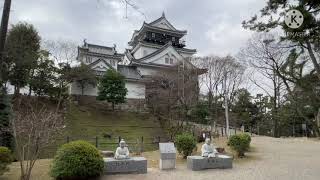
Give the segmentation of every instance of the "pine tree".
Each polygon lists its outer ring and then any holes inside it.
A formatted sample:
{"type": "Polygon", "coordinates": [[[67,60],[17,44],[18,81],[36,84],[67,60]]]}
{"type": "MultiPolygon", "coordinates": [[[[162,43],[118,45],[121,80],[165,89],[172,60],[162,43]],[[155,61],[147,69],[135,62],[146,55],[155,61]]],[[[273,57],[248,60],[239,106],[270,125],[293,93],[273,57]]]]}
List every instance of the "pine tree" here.
{"type": "Polygon", "coordinates": [[[97,99],[100,100],[106,100],[111,103],[112,103],[112,107],[113,111],[114,109],[115,104],[124,103],[125,101],[125,97],[127,93],[127,90],[125,86],[125,81],[124,76],[123,76],[115,70],[111,70],[109,69],[101,79],[98,88],[98,94],[97,99]]]}

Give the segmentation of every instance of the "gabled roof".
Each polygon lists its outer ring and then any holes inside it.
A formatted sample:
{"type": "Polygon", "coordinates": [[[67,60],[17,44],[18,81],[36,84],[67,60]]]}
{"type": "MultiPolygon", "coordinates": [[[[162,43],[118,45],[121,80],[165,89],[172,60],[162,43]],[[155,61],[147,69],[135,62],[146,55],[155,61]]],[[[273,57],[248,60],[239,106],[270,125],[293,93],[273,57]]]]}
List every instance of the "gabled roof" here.
{"type": "Polygon", "coordinates": [[[99,59],[95,61],[88,65],[89,66],[92,68],[93,67],[99,63],[102,62],[107,66],[112,69],[114,69],[108,62],[103,59],[99,59]]]}
{"type": "Polygon", "coordinates": [[[167,25],[170,29],[175,31],[177,30],[166,18],[164,12],[163,12],[161,17],[149,23],[148,24],[152,26],[158,27],[160,26],[156,26],[161,22],[165,23],[165,25],[167,25]]]}
{"type": "Polygon", "coordinates": [[[171,42],[170,42],[165,45],[161,47],[161,48],[148,55],[138,59],[136,59],[131,55],[130,51],[127,51],[126,53],[129,60],[131,60],[131,64],[141,65],[145,66],[160,67],[172,67],[171,63],[170,65],[154,63],[157,59],[156,57],[160,55],[167,50],[168,51],[173,51],[170,53],[174,53],[177,58],[183,61],[185,61],[189,64],[193,66],[192,63],[191,63],[184,58],[177,50],[173,47],[171,42]]]}
{"type": "Polygon", "coordinates": [[[139,59],[136,60],[140,61],[143,61],[150,58],[151,57],[152,57],[160,53],[166,49],[170,46],[172,46],[172,44],[169,40],[169,43],[166,44],[159,49],[155,51],[154,52],[147,55],[139,59]]]}

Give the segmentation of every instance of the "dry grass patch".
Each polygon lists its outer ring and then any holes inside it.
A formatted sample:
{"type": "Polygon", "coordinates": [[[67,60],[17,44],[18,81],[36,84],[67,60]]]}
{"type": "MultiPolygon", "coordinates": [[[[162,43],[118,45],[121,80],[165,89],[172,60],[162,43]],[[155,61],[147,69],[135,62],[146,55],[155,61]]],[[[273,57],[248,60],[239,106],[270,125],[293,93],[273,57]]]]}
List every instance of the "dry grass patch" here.
{"type": "MultiPolygon", "coordinates": [[[[35,164],[31,174],[31,179],[34,180],[48,180],[53,179],[49,176],[48,172],[49,173],[50,166],[52,159],[39,159],[35,164]]],[[[19,162],[14,162],[9,166],[10,170],[0,177],[0,180],[16,180],[20,178],[20,166],[19,162]]]]}

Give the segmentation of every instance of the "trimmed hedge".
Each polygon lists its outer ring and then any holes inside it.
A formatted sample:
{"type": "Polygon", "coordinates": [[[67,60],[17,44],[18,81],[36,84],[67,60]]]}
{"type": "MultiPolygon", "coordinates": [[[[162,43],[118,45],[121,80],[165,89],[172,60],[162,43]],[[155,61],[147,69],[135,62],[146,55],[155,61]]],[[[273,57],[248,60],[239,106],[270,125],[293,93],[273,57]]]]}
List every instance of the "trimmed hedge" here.
{"type": "Polygon", "coordinates": [[[179,153],[182,153],[184,158],[187,158],[188,155],[192,155],[191,154],[196,147],[196,140],[192,135],[187,133],[182,133],[184,134],[177,135],[175,139],[175,144],[179,153]]]}
{"type": "Polygon", "coordinates": [[[246,150],[247,152],[250,146],[251,138],[249,134],[244,133],[242,134],[234,135],[230,136],[228,143],[229,146],[238,153],[238,157],[244,157],[246,150]]]}
{"type": "Polygon", "coordinates": [[[58,150],[54,158],[50,173],[51,176],[57,179],[84,179],[92,177],[97,177],[102,173],[104,166],[104,162],[102,156],[96,147],[89,143],[84,141],[74,141],[69,143],[62,145],[58,150]]]}
{"type": "Polygon", "coordinates": [[[1,175],[5,172],[9,170],[9,168],[7,167],[13,160],[11,152],[7,147],[4,147],[0,146],[0,175],[1,175]]]}

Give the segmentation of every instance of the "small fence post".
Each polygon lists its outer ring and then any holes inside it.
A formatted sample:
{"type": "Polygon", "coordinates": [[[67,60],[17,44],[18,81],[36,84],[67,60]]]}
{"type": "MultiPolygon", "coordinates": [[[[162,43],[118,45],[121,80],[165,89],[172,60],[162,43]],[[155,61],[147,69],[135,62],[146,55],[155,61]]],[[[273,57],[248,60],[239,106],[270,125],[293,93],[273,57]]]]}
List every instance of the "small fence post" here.
{"type": "Polygon", "coordinates": [[[95,137],[95,143],[97,149],[98,147],[98,136],[95,137]]]}
{"type": "Polygon", "coordinates": [[[142,153],[144,151],[143,147],[144,139],[142,135],[141,138],[141,144],[140,145],[141,147],[140,148],[142,153]]]}
{"type": "Polygon", "coordinates": [[[67,143],[69,143],[70,139],[69,141],[69,136],[67,136],[67,143]]]}
{"type": "Polygon", "coordinates": [[[158,143],[160,143],[160,136],[158,136],[158,143]]]}
{"type": "Polygon", "coordinates": [[[221,132],[222,138],[224,135],[224,131],[223,133],[224,130],[222,126],[221,128],[221,132]]]}
{"type": "Polygon", "coordinates": [[[119,136],[118,138],[118,142],[119,144],[121,140],[121,136],[119,136]]]}
{"type": "Polygon", "coordinates": [[[173,135],[171,133],[170,140],[173,141],[173,135]]]}
{"type": "Polygon", "coordinates": [[[236,126],[234,129],[235,136],[237,134],[236,131],[236,126]]]}

